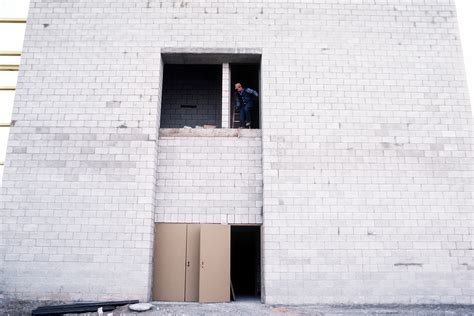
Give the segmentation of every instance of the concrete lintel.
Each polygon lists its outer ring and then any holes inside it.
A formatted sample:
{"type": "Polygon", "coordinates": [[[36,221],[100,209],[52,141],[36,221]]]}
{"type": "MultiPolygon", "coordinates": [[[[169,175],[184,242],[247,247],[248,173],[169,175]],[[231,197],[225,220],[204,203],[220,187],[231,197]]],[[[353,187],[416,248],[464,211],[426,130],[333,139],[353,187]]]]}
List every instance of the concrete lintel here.
{"type": "Polygon", "coordinates": [[[213,48],[191,47],[161,47],[161,54],[176,54],[180,53],[199,54],[254,54],[261,55],[264,50],[261,48],[238,48],[234,47],[226,48],[223,47],[219,48],[213,48]]]}
{"type": "Polygon", "coordinates": [[[259,63],[261,59],[262,49],[258,48],[217,48],[213,49],[205,48],[162,48],[161,51],[164,63],[173,64],[212,64],[235,63],[259,63]]]}
{"type": "Polygon", "coordinates": [[[257,129],[212,129],[178,128],[163,128],[159,130],[159,138],[166,137],[244,137],[248,138],[261,137],[261,130],[257,129]]]}

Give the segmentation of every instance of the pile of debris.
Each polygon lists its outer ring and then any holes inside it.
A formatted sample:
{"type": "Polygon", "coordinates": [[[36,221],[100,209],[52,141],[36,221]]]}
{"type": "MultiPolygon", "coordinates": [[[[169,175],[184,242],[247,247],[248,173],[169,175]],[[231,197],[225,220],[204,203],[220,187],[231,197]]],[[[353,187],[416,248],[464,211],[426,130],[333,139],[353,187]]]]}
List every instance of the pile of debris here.
{"type": "MultiPolygon", "coordinates": [[[[197,125],[194,127],[197,129],[203,129],[201,128],[208,129],[213,129],[217,127],[214,125],[205,125],[201,126],[197,125]]],[[[189,126],[185,126],[183,128],[187,129],[191,129],[193,128],[189,126]]]]}

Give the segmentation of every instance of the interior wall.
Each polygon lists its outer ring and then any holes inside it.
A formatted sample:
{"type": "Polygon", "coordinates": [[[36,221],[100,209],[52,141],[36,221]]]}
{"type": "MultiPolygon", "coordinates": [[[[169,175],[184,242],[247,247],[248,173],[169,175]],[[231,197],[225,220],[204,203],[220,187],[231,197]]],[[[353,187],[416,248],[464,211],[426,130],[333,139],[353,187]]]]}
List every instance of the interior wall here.
{"type": "Polygon", "coordinates": [[[161,122],[160,126],[163,128],[180,128],[187,126],[193,127],[205,125],[214,125],[221,128],[221,97],[222,93],[221,89],[222,65],[179,65],[165,64],[163,83],[163,90],[161,110],[161,122]]]}

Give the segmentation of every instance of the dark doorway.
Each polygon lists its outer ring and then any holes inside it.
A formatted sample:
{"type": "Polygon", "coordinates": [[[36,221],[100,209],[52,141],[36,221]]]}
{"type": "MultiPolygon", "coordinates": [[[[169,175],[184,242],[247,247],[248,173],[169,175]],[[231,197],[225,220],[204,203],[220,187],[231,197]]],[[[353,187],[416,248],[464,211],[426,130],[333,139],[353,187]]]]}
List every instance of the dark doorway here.
{"type": "MultiPolygon", "coordinates": [[[[230,64],[231,76],[231,101],[232,107],[234,110],[235,102],[235,97],[234,84],[238,82],[242,84],[244,88],[250,88],[256,91],[260,94],[260,64],[230,64]]],[[[260,128],[260,97],[254,99],[254,105],[251,111],[251,128],[257,129],[260,128]]],[[[238,115],[239,114],[234,111],[231,111],[233,117],[232,118],[231,127],[236,128],[239,126],[238,115]]]]}
{"type": "Polygon", "coordinates": [[[261,299],[261,269],[260,226],[231,226],[231,280],[236,300],[252,298],[261,299]]]}

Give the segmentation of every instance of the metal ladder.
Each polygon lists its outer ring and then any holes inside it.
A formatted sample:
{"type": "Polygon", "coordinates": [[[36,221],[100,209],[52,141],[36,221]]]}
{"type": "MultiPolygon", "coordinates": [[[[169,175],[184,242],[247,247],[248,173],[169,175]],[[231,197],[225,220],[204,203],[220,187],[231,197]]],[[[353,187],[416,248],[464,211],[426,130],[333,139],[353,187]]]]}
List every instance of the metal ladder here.
{"type": "Polygon", "coordinates": [[[231,128],[239,128],[240,124],[240,115],[239,111],[237,111],[235,106],[232,106],[232,124],[231,128]]]}
{"type": "MultiPolygon", "coordinates": [[[[239,128],[240,126],[240,111],[237,111],[235,106],[232,106],[232,124],[231,128],[239,128]]],[[[251,129],[251,125],[243,128],[251,129]]]]}

